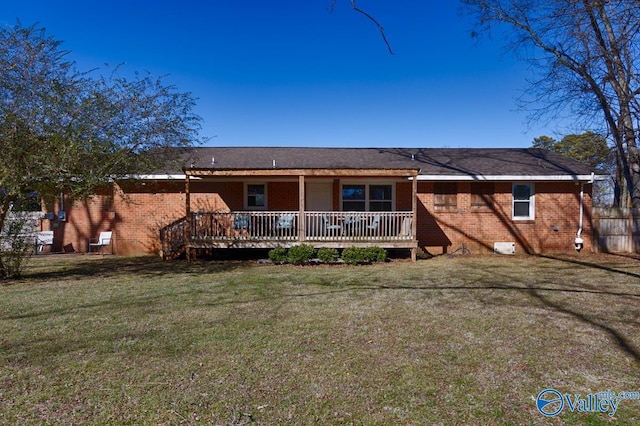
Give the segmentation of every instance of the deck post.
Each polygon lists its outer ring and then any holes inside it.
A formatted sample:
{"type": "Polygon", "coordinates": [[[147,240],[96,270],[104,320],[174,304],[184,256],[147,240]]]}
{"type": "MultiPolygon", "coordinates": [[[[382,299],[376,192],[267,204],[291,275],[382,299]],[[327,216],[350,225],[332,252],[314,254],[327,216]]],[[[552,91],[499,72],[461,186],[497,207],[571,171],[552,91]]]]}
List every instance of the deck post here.
{"type": "Polygon", "coordinates": [[[187,171],[185,174],[185,213],[186,217],[185,232],[185,252],[188,263],[192,261],[191,256],[192,255],[190,245],[191,237],[191,222],[190,199],[190,175],[187,171]]]}
{"type": "Polygon", "coordinates": [[[418,201],[417,197],[418,181],[418,172],[417,170],[412,173],[412,213],[413,217],[412,222],[412,240],[416,242],[416,247],[411,249],[411,260],[416,262],[417,258],[417,220],[418,218],[417,213],[418,201]]]}
{"type": "Polygon", "coordinates": [[[306,203],[305,192],[305,176],[300,174],[299,179],[299,206],[298,229],[298,240],[302,242],[305,240],[306,232],[305,203],[306,203]]]}

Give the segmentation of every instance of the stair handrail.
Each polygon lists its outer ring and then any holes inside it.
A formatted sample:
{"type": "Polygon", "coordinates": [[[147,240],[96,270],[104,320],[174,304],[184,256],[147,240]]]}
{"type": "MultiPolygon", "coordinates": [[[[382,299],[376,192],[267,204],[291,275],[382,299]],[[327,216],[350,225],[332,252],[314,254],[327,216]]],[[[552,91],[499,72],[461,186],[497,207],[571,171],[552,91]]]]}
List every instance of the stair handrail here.
{"type": "Polygon", "coordinates": [[[160,229],[160,241],[163,258],[171,258],[178,254],[181,250],[185,248],[187,241],[186,229],[187,227],[187,217],[186,216],[177,219],[160,229]]]}

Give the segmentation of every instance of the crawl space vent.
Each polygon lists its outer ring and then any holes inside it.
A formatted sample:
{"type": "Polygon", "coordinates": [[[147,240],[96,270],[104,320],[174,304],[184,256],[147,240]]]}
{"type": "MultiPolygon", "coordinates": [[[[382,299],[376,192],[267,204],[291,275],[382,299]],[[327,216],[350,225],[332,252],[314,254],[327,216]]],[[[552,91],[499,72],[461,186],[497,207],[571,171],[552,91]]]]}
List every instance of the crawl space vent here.
{"type": "Polygon", "coordinates": [[[494,253],[499,254],[503,254],[514,255],[515,253],[515,243],[513,242],[494,242],[494,253]]]}

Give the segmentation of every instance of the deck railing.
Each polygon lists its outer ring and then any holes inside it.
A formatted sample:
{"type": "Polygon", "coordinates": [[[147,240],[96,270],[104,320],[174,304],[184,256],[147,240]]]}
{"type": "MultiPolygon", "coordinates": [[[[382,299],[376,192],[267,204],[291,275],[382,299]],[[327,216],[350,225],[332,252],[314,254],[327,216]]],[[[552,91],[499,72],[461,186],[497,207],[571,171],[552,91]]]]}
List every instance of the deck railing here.
{"type": "Polygon", "coordinates": [[[306,228],[305,239],[319,241],[391,241],[412,240],[412,212],[305,212],[306,222],[306,228]]]}
{"type": "Polygon", "coordinates": [[[195,212],[191,214],[190,222],[191,238],[197,240],[297,240],[297,228],[298,212],[280,212],[272,211],[266,212],[244,211],[236,211],[234,212],[195,212]]]}
{"type": "Polygon", "coordinates": [[[303,223],[300,223],[300,213],[296,211],[235,211],[233,212],[192,212],[190,219],[190,236],[193,241],[224,241],[228,240],[245,241],[407,241],[412,240],[412,212],[305,212],[302,217],[303,223]]]}
{"type": "Polygon", "coordinates": [[[162,256],[164,258],[172,258],[180,254],[185,248],[187,241],[187,235],[186,231],[187,220],[183,217],[160,229],[160,240],[162,256]]]}

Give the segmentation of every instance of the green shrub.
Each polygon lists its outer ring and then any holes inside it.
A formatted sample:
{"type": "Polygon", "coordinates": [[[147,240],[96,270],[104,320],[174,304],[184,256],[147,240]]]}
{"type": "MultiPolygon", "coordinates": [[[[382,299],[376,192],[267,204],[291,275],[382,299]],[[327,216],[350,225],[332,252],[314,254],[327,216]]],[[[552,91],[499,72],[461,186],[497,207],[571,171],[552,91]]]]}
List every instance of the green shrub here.
{"type": "Polygon", "coordinates": [[[342,254],[342,258],[345,263],[350,264],[355,264],[362,263],[365,261],[363,248],[353,246],[343,249],[342,254]]]}
{"type": "Polygon", "coordinates": [[[387,255],[386,250],[376,246],[372,247],[356,247],[352,246],[343,250],[342,257],[345,263],[352,264],[379,262],[385,261],[387,255]]]}
{"type": "Polygon", "coordinates": [[[296,264],[300,264],[308,262],[315,254],[315,249],[313,246],[306,244],[299,244],[301,245],[294,246],[290,248],[287,255],[287,259],[289,263],[296,264]]]}
{"type": "Polygon", "coordinates": [[[374,246],[372,247],[367,247],[365,250],[365,257],[371,262],[385,262],[387,258],[387,251],[380,247],[374,246]]]}
{"type": "Polygon", "coordinates": [[[34,251],[34,238],[28,235],[29,228],[28,223],[28,218],[19,215],[8,216],[5,220],[5,228],[0,236],[0,279],[20,279],[27,263],[34,251]]]}
{"type": "Polygon", "coordinates": [[[318,248],[317,256],[320,260],[321,261],[325,263],[332,263],[337,261],[339,257],[339,253],[337,249],[333,248],[328,248],[324,247],[319,249],[318,248]]]}
{"type": "Polygon", "coordinates": [[[274,263],[283,263],[287,261],[287,249],[283,247],[277,247],[269,251],[268,255],[270,260],[274,263]]]}

